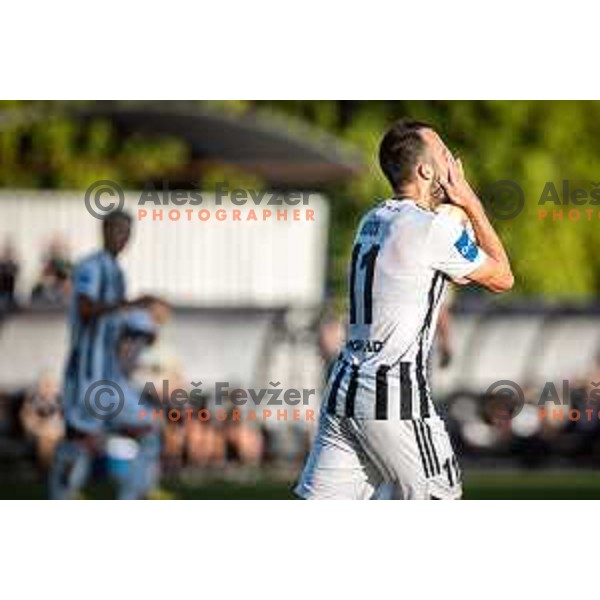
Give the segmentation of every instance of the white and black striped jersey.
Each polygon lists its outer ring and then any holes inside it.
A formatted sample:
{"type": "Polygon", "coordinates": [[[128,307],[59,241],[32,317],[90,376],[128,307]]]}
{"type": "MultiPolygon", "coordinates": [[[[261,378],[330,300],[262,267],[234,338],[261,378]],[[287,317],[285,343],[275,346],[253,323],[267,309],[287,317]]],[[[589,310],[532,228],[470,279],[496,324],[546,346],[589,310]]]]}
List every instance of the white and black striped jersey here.
{"type": "Polygon", "coordinates": [[[454,217],[444,212],[435,213],[421,208],[410,199],[398,200],[386,200],[370,210],[361,220],[354,243],[349,276],[350,309],[346,345],[332,370],[325,400],[328,412],[359,419],[402,419],[427,418],[435,413],[431,400],[427,371],[428,358],[435,332],[438,314],[449,279],[460,280],[480,266],[486,257],[464,225],[454,217]]]}
{"type": "Polygon", "coordinates": [[[74,268],[72,301],[70,308],[70,351],[65,374],[65,402],[81,402],[86,389],[91,383],[102,380],[114,380],[116,369],[116,343],[120,329],[122,317],[116,312],[105,314],[84,323],[80,318],[78,308],[78,298],[84,295],[95,301],[109,304],[121,302],[125,297],[125,281],[123,273],[116,259],[109,253],[102,250],[80,261],[74,268]]]}

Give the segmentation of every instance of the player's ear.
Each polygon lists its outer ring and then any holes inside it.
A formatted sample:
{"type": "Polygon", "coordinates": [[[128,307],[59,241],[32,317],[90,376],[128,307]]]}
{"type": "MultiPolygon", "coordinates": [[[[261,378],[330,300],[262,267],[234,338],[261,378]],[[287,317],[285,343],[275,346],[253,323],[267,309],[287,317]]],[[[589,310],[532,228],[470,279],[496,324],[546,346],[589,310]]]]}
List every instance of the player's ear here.
{"type": "Polygon", "coordinates": [[[435,173],[433,167],[428,163],[423,162],[419,162],[417,166],[417,175],[421,178],[427,181],[433,180],[435,173]]]}

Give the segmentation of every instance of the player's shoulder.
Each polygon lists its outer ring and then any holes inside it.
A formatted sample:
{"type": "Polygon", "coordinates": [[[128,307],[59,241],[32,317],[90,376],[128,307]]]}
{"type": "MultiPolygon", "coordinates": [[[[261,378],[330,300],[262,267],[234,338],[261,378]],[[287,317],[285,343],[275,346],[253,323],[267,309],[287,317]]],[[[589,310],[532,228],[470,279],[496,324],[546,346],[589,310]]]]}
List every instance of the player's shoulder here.
{"type": "Polygon", "coordinates": [[[84,256],[77,261],[75,265],[75,269],[89,269],[111,267],[119,268],[118,262],[109,255],[107,251],[103,250],[97,250],[84,256]]]}
{"type": "Polygon", "coordinates": [[[407,221],[427,224],[431,222],[437,214],[421,207],[412,200],[408,199],[400,199],[392,198],[379,203],[376,208],[382,215],[391,220],[400,222],[407,221]]]}
{"type": "Polygon", "coordinates": [[[75,270],[84,270],[95,267],[99,266],[102,262],[102,251],[95,251],[85,255],[77,260],[74,266],[75,270]]]}
{"type": "Polygon", "coordinates": [[[426,237],[436,216],[432,211],[429,211],[419,206],[413,201],[408,199],[404,200],[396,200],[392,199],[384,202],[380,205],[380,210],[383,218],[388,221],[390,233],[394,239],[399,238],[414,243],[426,237]]]}
{"type": "Polygon", "coordinates": [[[461,232],[467,228],[469,224],[468,218],[462,209],[449,205],[442,205],[433,213],[434,217],[431,223],[431,235],[443,237],[448,236],[453,236],[461,232]]]}
{"type": "Polygon", "coordinates": [[[391,230],[404,236],[407,235],[412,238],[426,237],[438,230],[446,232],[453,232],[463,228],[466,217],[460,210],[448,205],[439,207],[435,210],[429,210],[422,207],[412,200],[391,198],[393,199],[383,200],[373,207],[363,216],[362,224],[375,220],[387,222],[391,230]]]}
{"type": "Polygon", "coordinates": [[[74,263],[72,278],[76,288],[84,288],[89,285],[92,285],[94,281],[98,281],[101,270],[101,253],[97,251],[96,252],[90,253],[82,257],[74,263]]]}

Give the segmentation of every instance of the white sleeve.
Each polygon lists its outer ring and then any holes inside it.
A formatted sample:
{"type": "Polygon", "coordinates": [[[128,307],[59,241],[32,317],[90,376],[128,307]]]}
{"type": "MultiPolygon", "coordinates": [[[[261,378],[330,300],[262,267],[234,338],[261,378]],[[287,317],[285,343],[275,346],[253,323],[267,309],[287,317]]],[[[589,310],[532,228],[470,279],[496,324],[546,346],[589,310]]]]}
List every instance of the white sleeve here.
{"type": "Polygon", "coordinates": [[[483,264],[487,257],[486,253],[479,247],[465,225],[443,213],[439,213],[434,219],[431,226],[429,238],[430,266],[444,273],[454,280],[463,279],[483,264]]]}

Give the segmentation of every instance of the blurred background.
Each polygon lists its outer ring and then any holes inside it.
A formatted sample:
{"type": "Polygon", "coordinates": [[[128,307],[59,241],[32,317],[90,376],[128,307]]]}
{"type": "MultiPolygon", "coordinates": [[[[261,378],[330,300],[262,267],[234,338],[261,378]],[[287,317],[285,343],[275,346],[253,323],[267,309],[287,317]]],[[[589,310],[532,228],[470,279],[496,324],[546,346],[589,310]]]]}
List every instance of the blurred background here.
{"type": "MultiPolygon", "coordinates": [[[[184,190],[207,190],[205,207],[210,207],[216,182],[227,181],[230,188],[309,193],[315,222],[270,221],[245,223],[135,221],[132,243],[122,259],[131,294],[156,293],[171,303],[155,346],[143,357],[142,374],[183,388],[200,379],[208,390],[215,381],[229,381],[233,387],[266,387],[269,381],[282,381],[281,388],[322,388],[327,369],[342,345],[346,302],[346,270],[355,228],[363,211],[390,192],[377,166],[377,147],[383,132],[398,118],[408,116],[430,122],[465,164],[467,176],[477,191],[499,180],[516,181],[524,191],[525,208],[516,219],[495,221],[509,252],[516,278],[515,291],[501,299],[476,289],[454,289],[443,315],[443,329],[432,360],[435,399],[448,422],[463,467],[466,498],[600,498],[600,420],[539,419],[536,404],[545,382],[554,381],[566,407],[584,409],[594,381],[600,382],[600,253],[596,242],[597,220],[538,220],[538,202],[547,181],[600,181],[600,102],[411,101],[33,102],[0,102],[0,497],[45,497],[44,480],[56,445],[63,435],[61,387],[68,334],[66,316],[73,264],[99,245],[99,222],[85,210],[84,191],[96,180],[115,180],[126,192],[126,204],[134,213],[139,192],[150,184],[184,190]],[[513,419],[499,418],[485,392],[493,382],[504,379],[515,381],[525,389],[526,407],[513,419]]],[[[166,423],[163,431],[161,497],[204,498],[288,498],[314,432],[314,424],[289,421],[252,424],[166,423]]],[[[88,492],[91,497],[110,494],[102,483],[88,492]]]]}

